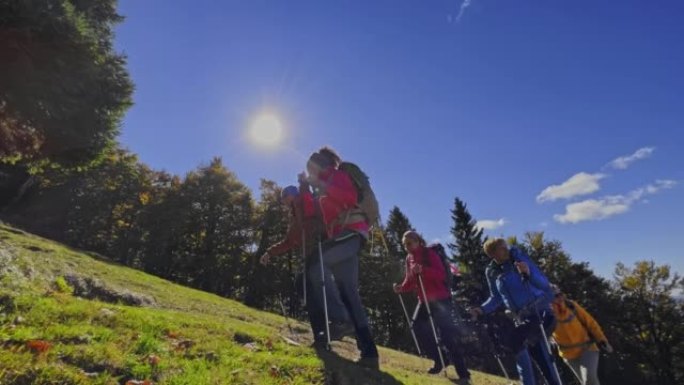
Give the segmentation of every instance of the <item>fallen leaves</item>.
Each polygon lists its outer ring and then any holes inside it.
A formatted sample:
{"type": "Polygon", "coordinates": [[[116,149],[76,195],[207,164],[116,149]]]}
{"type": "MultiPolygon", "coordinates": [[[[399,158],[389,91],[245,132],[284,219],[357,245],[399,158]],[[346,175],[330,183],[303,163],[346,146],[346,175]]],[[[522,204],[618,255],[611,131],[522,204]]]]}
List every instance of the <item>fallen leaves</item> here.
{"type": "Polygon", "coordinates": [[[173,339],[177,339],[180,337],[180,333],[175,331],[170,330],[166,330],[166,332],[165,333],[168,338],[173,339]]]}
{"type": "Polygon", "coordinates": [[[46,341],[42,340],[30,340],[26,342],[26,346],[32,353],[37,354],[43,354],[47,352],[52,346],[52,344],[46,341]]]}
{"type": "Polygon", "coordinates": [[[152,366],[158,366],[161,361],[161,358],[158,356],[154,354],[150,354],[147,358],[147,362],[152,366]]]}

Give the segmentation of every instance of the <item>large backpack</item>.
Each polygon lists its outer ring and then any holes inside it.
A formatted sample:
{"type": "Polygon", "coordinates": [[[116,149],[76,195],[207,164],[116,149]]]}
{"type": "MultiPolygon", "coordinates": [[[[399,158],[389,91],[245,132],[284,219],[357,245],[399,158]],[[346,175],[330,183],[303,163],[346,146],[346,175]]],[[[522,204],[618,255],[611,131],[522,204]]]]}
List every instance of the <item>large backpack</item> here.
{"type": "MultiPolygon", "coordinates": [[[[454,289],[457,284],[458,280],[455,270],[455,268],[452,268],[452,264],[442,244],[440,243],[434,243],[427,246],[427,249],[430,249],[436,253],[439,257],[442,265],[445,271],[445,283],[446,287],[450,292],[454,289]]],[[[423,262],[429,266],[430,260],[427,256],[427,251],[426,249],[426,254],[423,262]]]]}
{"type": "Polygon", "coordinates": [[[343,171],[349,175],[357,191],[358,201],[357,205],[361,215],[364,216],[370,226],[375,225],[379,220],[379,205],[375,195],[370,185],[369,177],[356,165],[350,162],[342,162],[338,167],[338,169],[343,171]]]}

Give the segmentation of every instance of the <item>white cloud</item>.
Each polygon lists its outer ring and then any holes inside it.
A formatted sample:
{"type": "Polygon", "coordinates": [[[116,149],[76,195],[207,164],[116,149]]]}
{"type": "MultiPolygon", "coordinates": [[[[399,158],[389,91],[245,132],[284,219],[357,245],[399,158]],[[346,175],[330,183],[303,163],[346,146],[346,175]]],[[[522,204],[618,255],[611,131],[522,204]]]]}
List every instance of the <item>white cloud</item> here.
{"type": "Polygon", "coordinates": [[[558,185],[552,185],[544,189],[536,198],[537,202],[555,201],[559,199],[566,199],[582,195],[590,194],[599,190],[600,190],[599,181],[607,176],[599,173],[593,174],[582,172],[574,175],[564,182],[558,185]]]}
{"type": "Polygon", "coordinates": [[[440,237],[438,237],[432,238],[431,242],[428,243],[431,244],[439,243],[446,247],[447,243],[453,243],[455,239],[453,235],[449,233],[440,237]]]}
{"type": "Polygon", "coordinates": [[[608,165],[613,168],[623,170],[628,168],[631,164],[635,162],[649,157],[655,151],[655,147],[643,147],[634,152],[633,154],[619,157],[611,161],[608,165]]]}
{"type": "Polygon", "coordinates": [[[558,222],[563,223],[577,223],[589,220],[601,220],[617,214],[623,213],[629,210],[629,205],[622,203],[612,203],[608,200],[604,199],[597,200],[593,199],[589,199],[584,201],[567,205],[565,214],[558,214],[554,215],[554,219],[558,222]]]}
{"type": "Polygon", "coordinates": [[[455,21],[458,23],[465,12],[466,9],[471,5],[472,1],[473,0],[464,0],[461,5],[459,12],[455,18],[455,21]]]}
{"type": "Polygon", "coordinates": [[[633,204],[646,196],[655,194],[665,189],[669,189],[675,186],[677,182],[673,180],[656,180],[656,182],[634,190],[624,195],[618,195],[608,196],[598,199],[591,199],[566,205],[566,213],[554,215],[554,219],[558,222],[563,223],[577,223],[590,220],[602,220],[620,214],[627,212],[633,204]]]}
{"type": "Polygon", "coordinates": [[[486,230],[493,230],[501,227],[505,225],[507,222],[505,218],[501,218],[497,220],[483,220],[477,221],[476,226],[478,228],[480,228],[486,230]]]}

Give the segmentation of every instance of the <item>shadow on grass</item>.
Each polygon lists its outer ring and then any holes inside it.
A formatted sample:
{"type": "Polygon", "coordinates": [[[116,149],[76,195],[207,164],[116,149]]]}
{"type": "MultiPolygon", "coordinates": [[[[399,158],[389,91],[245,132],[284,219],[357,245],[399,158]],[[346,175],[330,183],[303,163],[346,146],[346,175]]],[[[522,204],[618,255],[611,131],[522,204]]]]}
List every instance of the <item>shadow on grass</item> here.
{"type": "Polygon", "coordinates": [[[320,348],[316,350],[316,354],[324,364],[325,376],[325,385],[400,385],[402,383],[390,375],[381,371],[365,368],[346,358],[342,357],[331,351],[320,348]]]}

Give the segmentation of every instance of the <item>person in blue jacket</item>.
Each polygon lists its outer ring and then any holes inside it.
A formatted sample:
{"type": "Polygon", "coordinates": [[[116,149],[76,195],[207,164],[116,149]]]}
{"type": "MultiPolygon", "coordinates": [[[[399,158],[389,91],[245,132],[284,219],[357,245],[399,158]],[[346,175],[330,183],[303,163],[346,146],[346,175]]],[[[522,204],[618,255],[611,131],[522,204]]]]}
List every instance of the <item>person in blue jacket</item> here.
{"type": "Polygon", "coordinates": [[[515,320],[516,327],[510,339],[509,346],[516,354],[516,366],[524,385],[532,385],[536,384],[531,358],[535,361],[549,385],[560,385],[554,365],[541,332],[540,321],[549,336],[554,331],[556,321],[551,308],[553,293],[548,279],[523,251],[514,247],[509,248],[505,240],[501,238],[487,239],[484,245],[484,251],[492,260],[485,272],[490,292],[489,298],[480,306],[470,310],[471,315],[475,318],[481,315],[489,314],[504,306],[508,315],[515,320]]]}

